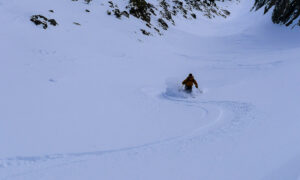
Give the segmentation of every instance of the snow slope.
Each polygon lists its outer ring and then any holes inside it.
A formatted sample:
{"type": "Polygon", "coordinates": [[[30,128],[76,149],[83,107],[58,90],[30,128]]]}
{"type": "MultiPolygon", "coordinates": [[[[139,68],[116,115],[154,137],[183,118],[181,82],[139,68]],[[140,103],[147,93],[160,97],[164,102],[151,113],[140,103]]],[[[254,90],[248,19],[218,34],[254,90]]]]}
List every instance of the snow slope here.
{"type": "Polygon", "coordinates": [[[133,18],[121,20],[106,15],[106,6],[95,0],[90,5],[79,2],[52,0],[0,1],[0,50],[0,79],[1,83],[0,110],[0,179],[44,180],[57,179],[128,179],[133,180],[146,179],[233,180],[296,180],[300,178],[299,109],[300,103],[299,98],[300,37],[299,29],[290,29],[271,24],[269,16],[262,16],[262,12],[249,12],[253,2],[244,0],[239,4],[229,4],[232,9],[232,16],[228,19],[219,18],[212,20],[201,18],[196,21],[178,20],[176,26],[172,27],[162,36],[144,36],[137,30],[145,25],[141,22],[133,18]],[[181,82],[189,72],[194,74],[204,94],[194,91],[194,98],[179,92],[181,82]],[[32,24],[29,20],[30,16],[39,13],[57,20],[60,25],[45,30],[32,24]],[[91,13],[86,13],[84,9],[89,9],[91,13]],[[81,26],[73,25],[77,21],[81,26]],[[48,12],[52,8],[54,13],[48,12]]]}

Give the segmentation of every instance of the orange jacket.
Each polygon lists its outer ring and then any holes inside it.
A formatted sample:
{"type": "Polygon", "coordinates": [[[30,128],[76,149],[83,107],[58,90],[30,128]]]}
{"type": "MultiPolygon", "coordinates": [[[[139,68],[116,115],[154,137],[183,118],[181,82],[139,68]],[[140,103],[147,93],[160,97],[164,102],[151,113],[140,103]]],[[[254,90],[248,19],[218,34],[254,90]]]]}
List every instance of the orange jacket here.
{"type": "Polygon", "coordinates": [[[198,88],[198,84],[196,80],[195,81],[194,77],[188,77],[181,83],[187,87],[192,87],[194,84],[196,88],[198,88]]]}

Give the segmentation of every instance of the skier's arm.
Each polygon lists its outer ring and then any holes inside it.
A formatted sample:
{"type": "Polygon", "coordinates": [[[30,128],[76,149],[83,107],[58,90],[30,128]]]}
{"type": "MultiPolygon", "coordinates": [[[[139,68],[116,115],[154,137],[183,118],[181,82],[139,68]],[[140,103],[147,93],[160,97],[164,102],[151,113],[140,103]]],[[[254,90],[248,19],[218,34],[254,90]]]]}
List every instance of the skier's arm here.
{"type": "Polygon", "coordinates": [[[182,83],[182,85],[186,84],[187,79],[185,79],[182,83]]]}
{"type": "Polygon", "coordinates": [[[198,88],[198,84],[196,80],[194,80],[195,87],[198,88]]]}

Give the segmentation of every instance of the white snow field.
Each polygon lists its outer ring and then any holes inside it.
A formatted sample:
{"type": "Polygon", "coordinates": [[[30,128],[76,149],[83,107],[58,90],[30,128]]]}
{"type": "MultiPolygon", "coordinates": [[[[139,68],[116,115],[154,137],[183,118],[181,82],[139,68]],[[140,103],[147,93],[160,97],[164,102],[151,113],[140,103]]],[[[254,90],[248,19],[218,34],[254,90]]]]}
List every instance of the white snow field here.
{"type": "Polygon", "coordinates": [[[102,1],[95,0],[88,4],[66,0],[0,0],[0,148],[0,180],[7,180],[264,180],[300,180],[300,32],[298,27],[293,29],[271,24],[270,15],[263,16],[261,12],[249,12],[254,2],[243,0],[239,3],[227,3],[233,14],[228,18],[207,19],[199,16],[197,20],[176,19],[176,26],[171,26],[163,35],[143,36],[139,30],[145,26],[141,21],[134,18],[120,20],[106,14],[106,5],[101,5],[102,1]],[[180,91],[181,83],[189,73],[193,73],[204,93],[194,90],[193,95],[187,95],[180,91]],[[29,21],[30,15],[40,14],[57,19],[58,27],[49,26],[47,31],[29,21]],[[86,13],[84,9],[89,9],[91,13],[86,13]],[[77,21],[81,26],[72,23],[77,21]],[[52,8],[54,13],[48,12],[52,8]]]}

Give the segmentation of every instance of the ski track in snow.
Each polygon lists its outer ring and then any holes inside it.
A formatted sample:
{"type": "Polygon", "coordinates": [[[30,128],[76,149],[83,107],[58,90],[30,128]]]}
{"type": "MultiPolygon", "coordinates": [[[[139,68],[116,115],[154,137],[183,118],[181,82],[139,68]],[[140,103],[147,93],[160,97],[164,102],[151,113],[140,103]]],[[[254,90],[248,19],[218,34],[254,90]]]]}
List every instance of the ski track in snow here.
{"type": "MultiPolygon", "coordinates": [[[[176,54],[184,58],[189,61],[194,61],[192,60],[198,61],[202,61],[208,63],[214,63],[208,67],[206,67],[206,69],[210,67],[210,68],[215,70],[219,69],[229,69],[248,70],[254,70],[259,71],[274,68],[282,66],[285,62],[286,64],[288,60],[274,60],[267,62],[255,62],[250,64],[248,63],[241,63],[239,59],[240,58],[236,58],[239,60],[234,60],[234,58],[230,57],[228,58],[216,55],[214,58],[208,58],[205,56],[192,56],[184,54],[176,54]],[[220,63],[223,65],[219,66],[216,66],[215,62],[216,63],[220,63]],[[232,62],[230,63],[227,62],[232,62]]],[[[271,58],[269,59],[274,59],[272,58],[271,58]]]]}
{"type": "MultiPolygon", "coordinates": [[[[47,169],[52,167],[53,168],[81,162],[86,160],[86,158],[91,159],[95,158],[98,156],[107,155],[115,153],[128,153],[132,151],[140,151],[144,149],[155,148],[160,149],[158,147],[166,144],[170,145],[174,144],[178,147],[187,147],[195,143],[195,141],[202,143],[210,142],[217,138],[221,138],[236,132],[242,129],[255,118],[253,113],[254,107],[248,103],[229,101],[202,101],[197,98],[179,98],[174,96],[170,96],[165,93],[160,94],[157,99],[173,102],[171,103],[179,103],[188,106],[194,106],[205,112],[204,118],[208,118],[211,122],[192,131],[182,136],[173,137],[139,145],[116,149],[74,153],[43,155],[45,156],[19,156],[0,159],[0,170],[11,167],[13,168],[21,166],[35,166],[40,167],[41,163],[47,163],[51,162],[50,164],[54,163],[56,165],[46,166],[47,169]]],[[[12,177],[20,176],[36,172],[36,170],[29,169],[28,172],[18,173],[13,173],[5,177],[0,177],[0,179],[8,179],[12,177]]],[[[39,168],[42,170],[46,168],[39,168]]]]}

